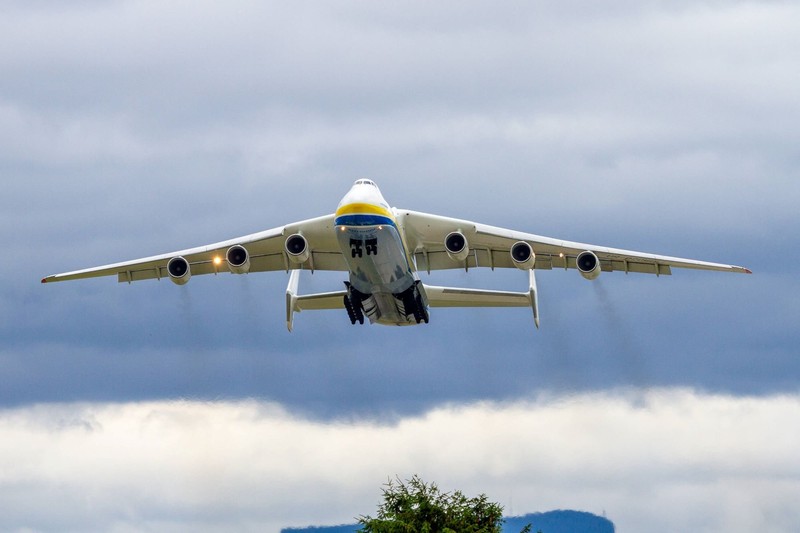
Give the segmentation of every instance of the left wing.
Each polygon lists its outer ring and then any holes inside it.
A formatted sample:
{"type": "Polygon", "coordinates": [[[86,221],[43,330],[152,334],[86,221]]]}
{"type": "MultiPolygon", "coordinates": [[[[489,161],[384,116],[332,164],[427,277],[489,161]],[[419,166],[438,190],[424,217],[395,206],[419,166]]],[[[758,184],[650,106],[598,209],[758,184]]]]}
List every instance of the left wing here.
{"type": "Polygon", "coordinates": [[[577,259],[582,252],[591,251],[599,260],[598,270],[648,273],[659,275],[670,275],[672,267],[746,273],[752,273],[749,269],[738,266],[659,255],[555,239],[477,223],[407,210],[398,210],[396,214],[399,223],[403,225],[409,251],[419,271],[475,267],[508,268],[516,266],[511,256],[511,248],[518,242],[527,243],[535,254],[534,268],[541,269],[563,268],[568,269],[578,268],[577,259]],[[446,250],[444,241],[451,232],[460,232],[465,237],[469,251],[463,260],[455,260],[446,250]]]}
{"type": "Polygon", "coordinates": [[[314,270],[326,270],[347,271],[347,266],[341,254],[334,231],[334,215],[332,214],[236,238],[207,245],[144,258],[48,276],[42,279],[43,283],[115,275],[120,283],[168,277],[167,266],[171,258],[182,257],[189,263],[191,276],[230,271],[225,259],[227,250],[234,245],[242,245],[249,255],[249,272],[300,269],[301,265],[292,262],[285,249],[285,241],[290,235],[301,234],[308,243],[309,259],[302,267],[314,270]]]}

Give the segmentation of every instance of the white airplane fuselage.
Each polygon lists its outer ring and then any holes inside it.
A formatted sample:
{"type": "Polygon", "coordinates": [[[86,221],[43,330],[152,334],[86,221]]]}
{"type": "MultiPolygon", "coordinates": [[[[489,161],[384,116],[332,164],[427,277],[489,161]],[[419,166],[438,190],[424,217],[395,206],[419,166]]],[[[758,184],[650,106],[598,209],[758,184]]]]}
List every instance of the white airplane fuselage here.
{"type": "Polygon", "coordinates": [[[402,234],[402,228],[398,227],[395,215],[374,183],[369,180],[358,180],[341,200],[335,215],[335,229],[340,247],[349,269],[349,280],[348,289],[352,306],[347,312],[359,315],[358,305],[371,322],[387,325],[413,325],[428,319],[424,292],[411,265],[402,234]]]}

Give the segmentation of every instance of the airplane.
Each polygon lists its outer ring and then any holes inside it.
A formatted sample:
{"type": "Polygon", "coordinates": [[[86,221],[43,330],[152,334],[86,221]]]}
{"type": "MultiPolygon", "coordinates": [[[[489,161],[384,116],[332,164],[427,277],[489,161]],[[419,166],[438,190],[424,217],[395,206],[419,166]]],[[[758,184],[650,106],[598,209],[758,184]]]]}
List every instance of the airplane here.
{"type": "Polygon", "coordinates": [[[536,328],[540,325],[538,298],[535,270],[576,269],[582,277],[593,281],[605,270],[670,276],[672,267],[751,274],[745,267],[651,254],[567,241],[447,217],[390,207],[374,181],[359,178],[341,200],[335,213],[212,244],[129,261],[47,276],[42,283],[116,275],[119,283],[167,278],[178,285],[185,285],[193,275],[229,273],[236,274],[283,270],[290,274],[286,295],[286,322],[288,330],[292,331],[294,314],[305,310],[344,309],[351,324],[363,324],[366,318],[373,324],[401,326],[429,323],[429,309],[440,307],[531,307],[536,328]],[[422,283],[419,273],[447,269],[479,268],[516,268],[528,272],[529,280],[527,291],[516,292],[435,286],[422,283]],[[300,270],[340,271],[349,273],[344,290],[314,294],[298,294],[300,270]]]}

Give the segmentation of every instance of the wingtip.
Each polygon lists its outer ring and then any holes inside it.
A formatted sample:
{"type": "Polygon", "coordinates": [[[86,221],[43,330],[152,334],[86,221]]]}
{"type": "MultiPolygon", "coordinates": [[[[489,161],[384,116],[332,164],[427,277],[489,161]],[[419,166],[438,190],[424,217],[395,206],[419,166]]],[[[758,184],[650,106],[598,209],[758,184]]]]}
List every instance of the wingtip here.
{"type": "Polygon", "coordinates": [[[41,281],[42,284],[44,284],[48,282],[47,278],[42,278],[41,281]]]}
{"type": "Polygon", "coordinates": [[[752,271],[751,270],[747,268],[743,268],[744,272],[744,273],[748,274],[752,274],[752,271]]]}

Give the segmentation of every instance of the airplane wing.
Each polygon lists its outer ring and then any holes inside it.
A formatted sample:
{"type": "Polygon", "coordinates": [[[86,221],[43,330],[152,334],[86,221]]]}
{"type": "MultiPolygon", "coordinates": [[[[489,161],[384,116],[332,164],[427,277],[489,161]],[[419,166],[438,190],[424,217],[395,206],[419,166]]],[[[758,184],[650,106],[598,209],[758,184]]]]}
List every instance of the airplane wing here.
{"type": "Polygon", "coordinates": [[[203,246],[107,265],[48,276],[42,279],[43,283],[116,275],[119,282],[130,282],[150,279],[168,277],[167,266],[171,258],[182,257],[189,263],[191,276],[229,271],[225,258],[227,250],[234,245],[244,246],[249,254],[249,272],[299,269],[301,266],[292,262],[284,247],[289,235],[300,234],[306,239],[310,253],[308,260],[302,267],[314,270],[347,271],[347,266],[341,254],[334,231],[334,215],[331,214],[244,236],[203,246]]]}
{"type": "Polygon", "coordinates": [[[419,271],[461,268],[466,269],[477,267],[508,268],[516,266],[511,255],[512,246],[520,242],[527,243],[535,254],[534,268],[539,269],[557,268],[572,269],[578,268],[578,258],[584,251],[592,252],[599,261],[597,275],[601,271],[618,271],[670,275],[672,267],[747,273],[752,273],[744,267],[632,251],[550,238],[467,221],[412,211],[398,209],[395,213],[398,220],[404,226],[408,249],[419,271]],[[463,259],[453,259],[445,247],[445,240],[452,232],[460,232],[466,239],[468,252],[463,259]]]}

